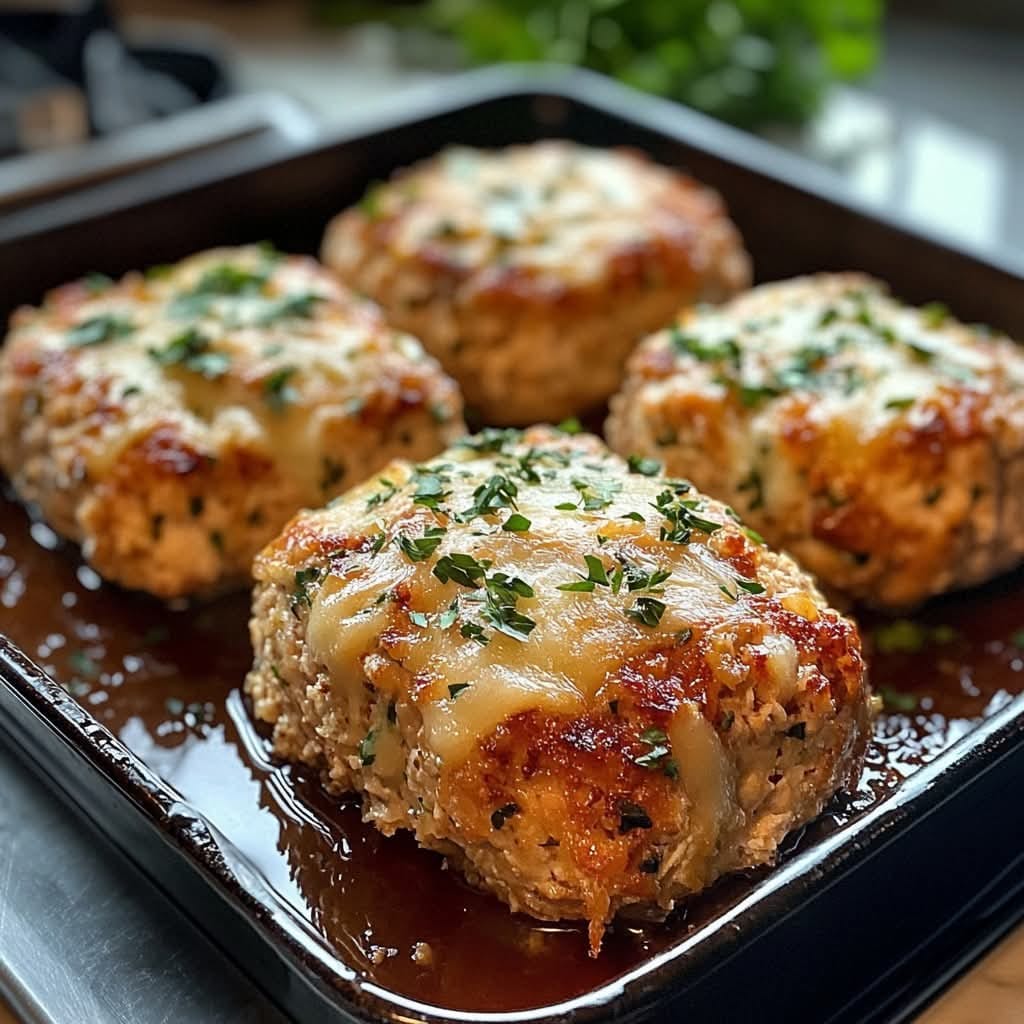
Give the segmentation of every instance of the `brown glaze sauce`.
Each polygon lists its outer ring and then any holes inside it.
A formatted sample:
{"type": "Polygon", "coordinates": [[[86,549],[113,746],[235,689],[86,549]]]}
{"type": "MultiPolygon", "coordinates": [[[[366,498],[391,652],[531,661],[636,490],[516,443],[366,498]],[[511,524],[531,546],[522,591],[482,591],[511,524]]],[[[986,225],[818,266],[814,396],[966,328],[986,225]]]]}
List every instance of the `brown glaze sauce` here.
{"type": "MultiPolygon", "coordinates": [[[[585,927],[574,923],[542,923],[511,913],[494,898],[472,891],[434,854],[418,849],[409,837],[385,838],[359,820],[358,800],[332,801],[304,771],[271,762],[265,738],[252,726],[240,688],[250,661],[247,594],[177,611],[102,583],[72,549],[11,501],[0,497],[0,628],[242,851],[298,917],[310,922],[343,961],[385,989],[449,1009],[506,1011],[546,1005],[576,996],[611,980],[715,917],[749,892],[750,876],[725,879],[655,926],[618,922],[610,931],[599,959],[588,958],[585,927]]],[[[914,619],[928,636],[922,650],[874,656],[871,681],[904,711],[880,716],[858,792],[835,799],[826,814],[790,843],[787,855],[842,827],[894,790],[897,783],[1024,689],[1024,652],[1011,638],[1024,627],[1024,575],[1018,574],[971,593],[935,602],[914,619]]],[[[862,618],[868,636],[881,620],[862,618]]]]}

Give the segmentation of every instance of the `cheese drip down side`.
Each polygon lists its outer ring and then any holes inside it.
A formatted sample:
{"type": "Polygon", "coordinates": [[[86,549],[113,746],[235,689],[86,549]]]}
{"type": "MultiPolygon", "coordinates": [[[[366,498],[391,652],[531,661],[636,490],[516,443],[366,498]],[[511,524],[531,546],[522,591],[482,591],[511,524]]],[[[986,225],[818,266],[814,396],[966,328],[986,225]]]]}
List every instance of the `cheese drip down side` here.
{"type": "MultiPolygon", "coordinates": [[[[686,642],[710,623],[751,617],[749,599],[772,588],[772,579],[756,580],[759,550],[721,506],[664,479],[626,471],[623,463],[599,447],[565,439],[558,445],[493,454],[457,447],[419,468],[397,463],[329,508],[309,516],[287,542],[334,555],[311,564],[320,575],[311,588],[307,639],[310,656],[327,671],[332,687],[356,707],[365,689],[367,656],[380,649],[404,670],[373,684],[407,688],[421,711],[427,744],[446,765],[460,762],[504,721],[525,711],[577,716],[595,704],[604,685],[629,657],[686,642]],[[531,625],[521,636],[505,635],[488,606],[489,580],[522,581],[512,606],[531,625]],[[671,524],[657,507],[666,492],[693,505],[692,512],[709,530],[693,528],[686,543],[660,536],[671,524]],[[507,483],[501,504],[474,516],[481,488],[499,476],[507,483]],[[462,583],[439,578],[448,560],[462,559],[478,577],[462,583]],[[589,581],[593,586],[581,591],[560,588],[589,581]]],[[[705,766],[715,768],[715,756],[682,724],[672,735],[705,766]]],[[[717,783],[693,800],[716,805],[723,801],[717,783]]],[[[816,595],[788,591],[816,611],[816,595]]]]}

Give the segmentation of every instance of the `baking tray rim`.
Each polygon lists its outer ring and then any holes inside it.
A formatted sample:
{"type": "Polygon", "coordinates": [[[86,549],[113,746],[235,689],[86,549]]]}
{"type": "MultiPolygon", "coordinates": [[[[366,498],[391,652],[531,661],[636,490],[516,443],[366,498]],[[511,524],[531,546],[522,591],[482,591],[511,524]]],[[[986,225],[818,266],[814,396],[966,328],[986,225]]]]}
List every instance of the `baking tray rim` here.
{"type": "MultiPolygon", "coordinates": [[[[217,827],[146,765],[11,641],[0,633],[0,680],[28,714],[130,803],[187,862],[234,912],[251,917],[249,922],[276,953],[289,959],[321,999],[343,998],[350,1004],[343,1009],[375,1020],[398,1019],[402,1011],[428,1022],[457,1021],[473,1024],[550,1020],[597,1021],[614,1001],[617,1015],[639,1012],[650,999],[692,969],[682,961],[696,949],[708,970],[722,969],[740,944],[740,928],[732,928],[746,913],[778,903],[779,914],[755,922],[745,933],[766,934],[828,887],[899,839],[902,829],[923,819],[1008,757],[1024,739],[1024,694],[1018,695],[901,782],[892,793],[828,837],[800,852],[753,884],[749,892],[707,924],[609,982],[563,1002],[508,1012],[463,1011],[421,1002],[367,981],[328,948],[326,941],[292,912],[246,857],[217,827]]],[[[11,728],[8,713],[0,729],[50,782],[67,796],[66,788],[37,760],[28,728],[11,728]]],[[[131,859],[133,852],[111,836],[131,859]]]]}
{"type": "Polygon", "coordinates": [[[187,156],[171,165],[147,170],[53,201],[0,216],[0,244],[8,244],[63,228],[70,222],[88,222],[269,167],[297,161],[344,143],[352,143],[428,118],[450,114],[509,98],[565,99],[706,150],[717,157],[921,241],[968,258],[991,269],[1024,279],[1024,252],[1002,244],[984,246],[937,231],[903,215],[871,203],[854,193],[838,173],[773,143],[673,101],[642,92],[591,70],[554,65],[505,63],[463,72],[406,88],[354,115],[345,125],[326,129],[315,140],[296,144],[286,156],[278,152],[249,156],[231,154],[223,161],[187,156]]]}
{"type": "MultiPolygon", "coordinates": [[[[120,794],[228,907],[241,916],[275,955],[288,961],[305,984],[332,1007],[368,1019],[400,1019],[403,1010],[428,1021],[490,1022],[601,1018],[614,1001],[616,1015],[632,1016],[698,966],[717,972],[741,948],[740,929],[724,927],[763,903],[764,909],[747,934],[764,935],[854,869],[854,856],[871,859],[909,828],[993,768],[1024,741],[1024,694],[1014,698],[855,820],[755,882],[748,893],[711,922],[605,984],[562,1002],[510,1012],[461,1011],[419,1002],[368,981],[331,951],[324,939],[294,913],[235,845],[107,730],[14,644],[0,633],[0,680],[27,713],[120,794]],[[696,949],[701,963],[687,965],[686,954],[696,949]],[[780,913],[765,921],[772,900],[780,913]]],[[[410,124],[425,116],[442,116],[509,98],[565,99],[691,146],[933,246],[965,256],[998,272],[1024,277],[1024,263],[1008,253],[979,253],[878,211],[850,196],[829,173],[772,145],[666,101],[639,94],[591,72],[547,69],[539,75],[505,67],[471,72],[405,96],[401,111],[374,111],[373,118],[283,155],[260,156],[242,166],[203,166],[203,161],[182,161],[177,179],[163,170],[135,175],[131,194],[112,206],[117,182],[52,204],[48,221],[40,225],[16,212],[6,219],[17,229],[6,234],[0,217],[0,245],[164,199],[268,166],[277,166],[410,124]],[[630,97],[642,98],[640,110],[628,107],[630,97]]],[[[34,755],[32,734],[21,724],[27,744],[0,719],[1,730],[58,790],[69,793],[34,755]]],[[[103,829],[132,858],[132,851],[103,829]]]]}

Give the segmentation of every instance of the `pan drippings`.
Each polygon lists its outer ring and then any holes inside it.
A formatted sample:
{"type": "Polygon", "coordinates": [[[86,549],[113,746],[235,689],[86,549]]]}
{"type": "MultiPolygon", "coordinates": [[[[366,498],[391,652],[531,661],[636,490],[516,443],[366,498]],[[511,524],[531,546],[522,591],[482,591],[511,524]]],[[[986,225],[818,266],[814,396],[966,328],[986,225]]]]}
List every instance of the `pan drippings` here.
{"type": "MultiPolygon", "coordinates": [[[[0,503],[0,629],[67,688],[97,718],[240,849],[299,918],[309,921],[341,959],[385,989],[451,1009],[509,1011],[566,1000],[611,980],[713,918],[749,892],[751,877],[726,878],[657,925],[619,921],[607,936],[600,959],[589,959],[584,925],[536,922],[467,887],[436,855],[417,848],[409,837],[386,838],[360,820],[356,798],[337,802],[300,770],[271,762],[266,741],[252,724],[239,689],[251,658],[247,627],[248,594],[176,610],[105,584],[41,523],[33,523],[17,505],[0,503]]],[[[823,816],[788,846],[788,856],[849,823],[1024,687],[1024,577],[1018,574],[976,591],[935,602],[911,621],[861,620],[872,656],[872,684],[886,698],[859,791],[834,802],[823,816]]]]}

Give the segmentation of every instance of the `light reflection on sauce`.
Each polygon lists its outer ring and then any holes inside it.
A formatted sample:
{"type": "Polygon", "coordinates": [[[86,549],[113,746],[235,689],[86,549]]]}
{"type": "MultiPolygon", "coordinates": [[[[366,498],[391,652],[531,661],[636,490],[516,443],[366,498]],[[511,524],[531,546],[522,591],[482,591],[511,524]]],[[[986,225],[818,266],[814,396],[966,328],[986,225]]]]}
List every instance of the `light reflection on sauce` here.
{"type": "MultiPolygon", "coordinates": [[[[494,899],[470,890],[436,855],[418,850],[406,835],[387,839],[359,821],[358,800],[332,801],[303,770],[271,763],[263,738],[252,725],[238,688],[250,661],[246,594],[180,612],[106,586],[41,524],[32,524],[16,505],[0,500],[0,628],[75,695],[99,720],[229,837],[299,916],[311,922],[345,961],[388,989],[449,1008],[503,1011],[565,1000],[608,981],[711,919],[746,893],[750,878],[727,878],[679,910],[663,925],[616,924],[598,961],[587,958],[585,932],[580,925],[540,923],[512,913],[494,899]],[[432,963],[418,964],[412,952],[423,941],[432,948],[432,963]]],[[[918,653],[873,658],[872,682],[899,690],[912,713],[886,714],[879,720],[859,791],[838,799],[792,848],[797,850],[847,823],[1024,687],[1024,654],[1009,640],[1024,624],[1024,576],[1018,574],[971,594],[936,602],[918,617],[923,623],[955,626],[956,638],[918,653]]]]}

